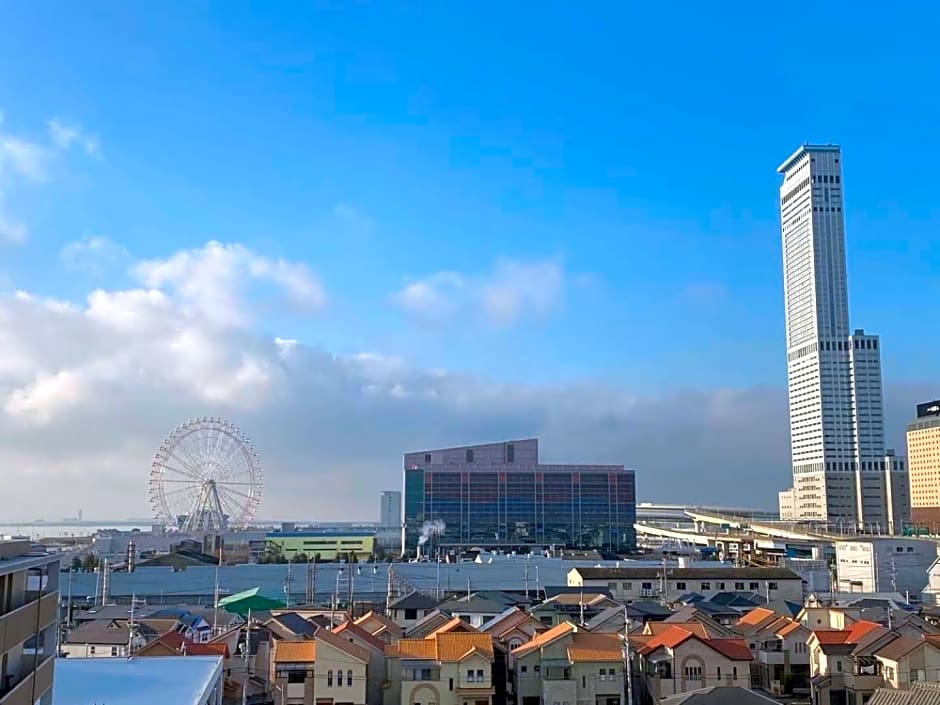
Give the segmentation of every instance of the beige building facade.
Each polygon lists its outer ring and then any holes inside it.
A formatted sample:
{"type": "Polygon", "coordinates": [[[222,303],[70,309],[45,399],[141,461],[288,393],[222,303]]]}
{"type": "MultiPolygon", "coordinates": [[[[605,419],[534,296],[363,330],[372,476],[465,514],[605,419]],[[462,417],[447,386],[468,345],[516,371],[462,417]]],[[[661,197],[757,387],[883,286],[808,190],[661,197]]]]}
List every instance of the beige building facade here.
{"type": "Polygon", "coordinates": [[[58,604],[59,558],[50,554],[34,552],[28,540],[0,540],[0,705],[49,705],[52,700],[53,667],[55,656],[55,635],[58,604]]]}
{"type": "Polygon", "coordinates": [[[935,529],[940,526],[940,400],[918,405],[916,418],[908,424],[906,433],[909,471],[910,479],[911,519],[913,523],[935,529]]]}

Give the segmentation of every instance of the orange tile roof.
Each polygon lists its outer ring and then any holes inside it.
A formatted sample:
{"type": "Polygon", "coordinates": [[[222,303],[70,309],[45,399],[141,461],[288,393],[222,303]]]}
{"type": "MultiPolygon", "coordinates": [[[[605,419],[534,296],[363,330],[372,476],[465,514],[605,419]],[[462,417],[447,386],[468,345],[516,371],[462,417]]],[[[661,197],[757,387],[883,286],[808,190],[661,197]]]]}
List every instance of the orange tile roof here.
{"type": "Polygon", "coordinates": [[[403,658],[433,660],[441,662],[457,662],[462,660],[472,652],[478,652],[490,660],[494,659],[493,638],[488,634],[476,632],[450,632],[435,635],[431,638],[421,639],[403,639],[385,649],[388,656],[403,658]]]}
{"type": "Polygon", "coordinates": [[[702,639],[708,639],[709,635],[705,625],[700,622],[648,622],[643,632],[647,632],[653,636],[657,636],[675,627],[678,627],[692,633],[702,639]]]}
{"type": "Polygon", "coordinates": [[[576,630],[575,626],[568,622],[564,622],[544,632],[535,635],[530,641],[522,644],[511,652],[516,655],[521,655],[528,653],[549,643],[560,637],[576,630]]]}
{"type": "Polygon", "coordinates": [[[829,645],[844,644],[850,632],[843,630],[817,630],[812,631],[820,645],[829,645]]]}
{"type": "Polygon", "coordinates": [[[290,641],[276,640],[273,659],[275,663],[314,663],[316,660],[316,642],[311,640],[301,641],[290,641]]]}
{"type": "Polygon", "coordinates": [[[642,649],[642,653],[649,653],[660,647],[674,648],[688,639],[694,637],[693,633],[681,627],[673,625],[670,628],[657,635],[653,636],[642,649]]]}
{"type": "Polygon", "coordinates": [[[454,617],[432,632],[425,637],[427,639],[433,639],[437,634],[441,634],[462,631],[464,632],[479,633],[479,630],[458,617],[454,617]]]}
{"type": "Polygon", "coordinates": [[[225,658],[229,658],[229,652],[226,644],[194,643],[188,643],[184,645],[185,654],[189,656],[222,656],[225,658]]]}
{"type": "Polygon", "coordinates": [[[757,607],[743,616],[738,620],[737,625],[741,626],[745,625],[754,626],[758,625],[769,617],[775,614],[773,611],[765,608],[757,607]]]}
{"type": "Polygon", "coordinates": [[[848,636],[845,643],[857,643],[860,639],[873,630],[881,627],[882,626],[874,622],[862,620],[855,623],[850,627],[848,636]]]}
{"type": "Polygon", "coordinates": [[[799,629],[803,626],[798,621],[792,620],[786,620],[786,624],[778,628],[777,635],[783,637],[787,636],[794,631],[799,629]]]}
{"type": "Polygon", "coordinates": [[[567,647],[568,658],[572,663],[583,662],[623,662],[623,657],[622,643],[619,634],[609,633],[595,633],[577,632],[572,635],[572,643],[567,647]]]}

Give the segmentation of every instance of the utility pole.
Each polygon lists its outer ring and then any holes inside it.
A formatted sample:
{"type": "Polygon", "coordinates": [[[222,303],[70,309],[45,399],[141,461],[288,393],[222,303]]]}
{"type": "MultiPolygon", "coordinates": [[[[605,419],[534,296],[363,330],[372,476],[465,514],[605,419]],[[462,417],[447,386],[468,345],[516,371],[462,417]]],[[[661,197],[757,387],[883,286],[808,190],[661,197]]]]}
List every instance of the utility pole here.
{"type": "Polygon", "coordinates": [[[250,607],[247,614],[247,619],[244,652],[244,664],[245,670],[242,693],[242,705],[247,705],[247,688],[250,675],[250,654],[251,614],[250,607]]]}
{"type": "Polygon", "coordinates": [[[440,549],[438,548],[437,556],[436,577],[436,586],[435,597],[439,602],[441,598],[440,585],[441,557],[440,556],[440,549]]]}
{"type": "Polygon", "coordinates": [[[529,558],[531,554],[526,554],[525,562],[524,567],[524,573],[525,595],[526,599],[530,598],[529,597],[529,581],[528,579],[529,575],[528,571],[529,567],[529,558]]]}
{"type": "Polygon", "coordinates": [[[292,564],[290,559],[288,559],[287,564],[287,574],[284,587],[286,608],[290,608],[290,601],[291,585],[292,579],[291,570],[292,564]]]}
{"type": "Polygon", "coordinates": [[[219,570],[222,559],[222,550],[220,546],[219,551],[219,556],[215,571],[214,595],[213,610],[213,639],[218,633],[218,620],[219,586],[219,570]]]}
{"type": "Polygon", "coordinates": [[[136,593],[132,593],[132,598],[129,625],[129,634],[127,652],[127,657],[130,658],[133,652],[133,647],[134,631],[135,627],[134,623],[136,600],[136,593]]]}
{"type": "Polygon", "coordinates": [[[394,572],[394,564],[390,564],[388,570],[388,577],[385,612],[385,616],[390,616],[390,606],[392,599],[394,572]]]}
{"type": "Polygon", "coordinates": [[[623,639],[624,639],[625,683],[626,689],[626,705],[633,705],[632,672],[632,661],[630,649],[629,634],[629,617],[627,604],[624,604],[624,618],[625,622],[623,639]]]}

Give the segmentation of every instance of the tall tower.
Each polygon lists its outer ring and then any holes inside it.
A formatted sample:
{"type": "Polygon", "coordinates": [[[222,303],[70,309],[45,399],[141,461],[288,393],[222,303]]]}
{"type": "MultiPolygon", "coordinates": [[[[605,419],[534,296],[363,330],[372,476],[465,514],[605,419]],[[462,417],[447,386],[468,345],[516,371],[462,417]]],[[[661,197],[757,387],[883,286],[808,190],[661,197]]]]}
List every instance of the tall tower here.
{"type": "Polygon", "coordinates": [[[779,496],[782,518],[856,525],[870,524],[877,530],[892,532],[900,529],[898,494],[908,495],[903,460],[886,453],[884,443],[880,349],[879,338],[857,330],[850,334],[848,308],[841,157],[839,146],[802,145],[777,170],[783,177],[780,196],[793,487],[779,496]]]}

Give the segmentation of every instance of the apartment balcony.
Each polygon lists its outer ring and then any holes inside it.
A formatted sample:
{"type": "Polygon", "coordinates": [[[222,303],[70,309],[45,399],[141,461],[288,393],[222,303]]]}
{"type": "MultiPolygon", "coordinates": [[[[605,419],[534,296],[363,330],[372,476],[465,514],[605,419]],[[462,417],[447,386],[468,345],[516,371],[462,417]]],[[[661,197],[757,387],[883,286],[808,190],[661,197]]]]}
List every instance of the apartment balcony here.
{"type": "Polygon", "coordinates": [[[34,599],[11,611],[0,616],[0,653],[3,653],[24,642],[35,634],[55,623],[58,606],[58,593],[50,593],[38,600],[34,599]]]}
{"type": "Polygon", "coordinates": [[[785,665],[787,658],[787,653],[782,651],[777,651],[773,650],[767,651],[762,650],[758,652],[757,658],[758,662],[767,665],[785,665]]]}
{"type": "Polygon", "coordinates": [[[50,655],[40,657],[38,667],[33,672],[34,658],[24,656],[23,665],[19,673],[12,674],[12,678],[8,678],[6,683],[0,683],[0,705],[33,705],[45,693],[52,687],[54,658],[50,655]]]}

